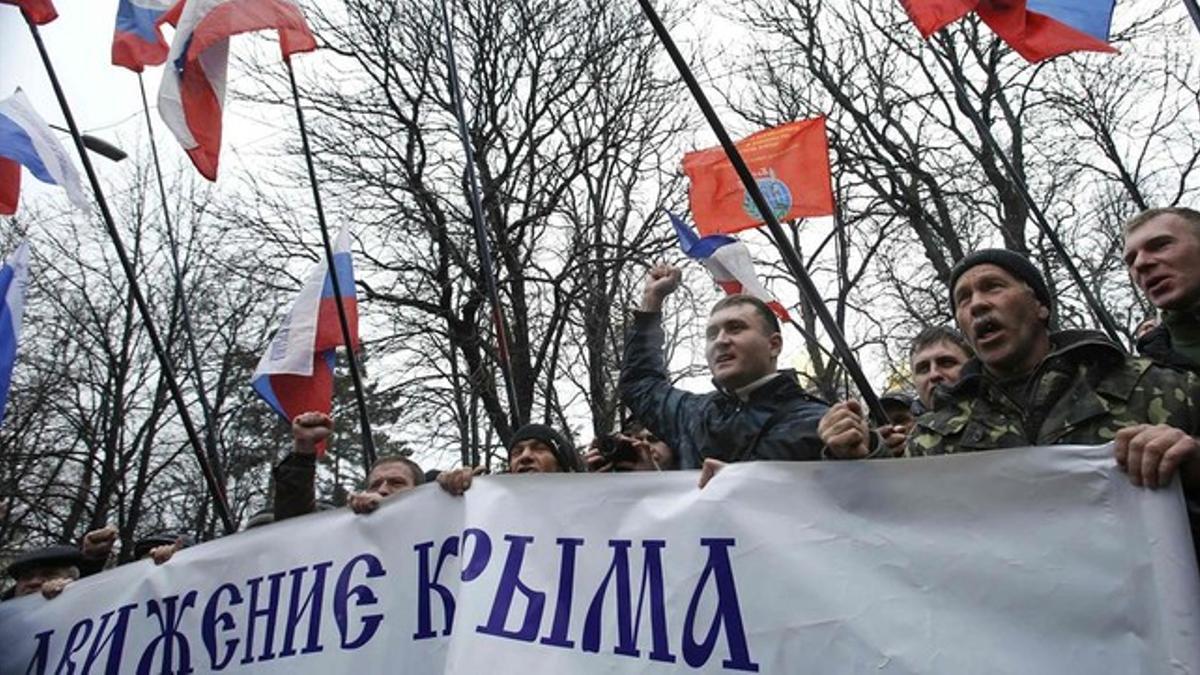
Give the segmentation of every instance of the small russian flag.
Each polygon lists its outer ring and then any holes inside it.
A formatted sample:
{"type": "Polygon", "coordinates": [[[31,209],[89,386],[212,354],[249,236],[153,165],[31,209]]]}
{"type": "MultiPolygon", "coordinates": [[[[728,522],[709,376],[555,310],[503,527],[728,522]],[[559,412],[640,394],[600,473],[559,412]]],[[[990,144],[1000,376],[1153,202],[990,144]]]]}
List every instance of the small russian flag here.
{"type": "Polygon", "coordinates": [[[711,235],[701,238],[681,219],[672,213],[667,212],[677,235],[680,246],[685,255],[702,263],[712,276],[715,282],[728,294],[747,294],[762,300],[783,321],[790,323],[791,319],[786,309],[759,281],[755,272],[751,255],[745,244],[732,236],[719,234],[711,235]]]}
{"type": "Polygon", "coordinates": [[[27,243],[22,242],[0,268],[0,422],[4,417],[13,369],[15,364],[22,321],[29,266],[29,248],[27,243]]]}

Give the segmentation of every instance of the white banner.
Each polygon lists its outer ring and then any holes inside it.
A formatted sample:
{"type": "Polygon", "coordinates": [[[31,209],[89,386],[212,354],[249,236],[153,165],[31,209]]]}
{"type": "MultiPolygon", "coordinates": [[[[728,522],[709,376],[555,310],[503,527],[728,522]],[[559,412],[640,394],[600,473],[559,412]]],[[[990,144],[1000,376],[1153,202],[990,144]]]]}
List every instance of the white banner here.
{"type": "Polygon", "coordinates": [[[735,672],[790,673],[1195,673],[1200,665],[1200,589],[1180,491],[1134,489],[1103,448],[1054,447],[895,461],[741,464],[727,468],[704,490],[695,489],[696,472],[601,475],[500,476],[478,479],[465,498],[452,498],[433,485],[405,493],[367,517],[340,511],[300,518],[186,549],[160,568],[142,561],[78,582],[52,602],[33,596],[0,604],[0,673],[461,673],[466,674],[735,672]]]}

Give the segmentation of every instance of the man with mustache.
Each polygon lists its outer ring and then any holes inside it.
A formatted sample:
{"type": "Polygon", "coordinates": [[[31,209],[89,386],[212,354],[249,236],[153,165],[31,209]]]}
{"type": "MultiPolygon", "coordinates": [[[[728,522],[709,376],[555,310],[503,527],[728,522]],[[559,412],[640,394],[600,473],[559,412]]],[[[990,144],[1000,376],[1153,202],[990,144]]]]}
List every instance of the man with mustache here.
{"type": "MultiPolygon", "coordinates": [[[[1022,255],[1002,249],[985,249],[966,256],[951,273],[951,299],[957,322],[977,355],[963,367],[958,383],[934,390],[934,411],[920,417],[906,447],[909,455],[922,456],[1037,445],[1114,443],[1115,460],[1134,485],[1156,488],[1167,484],[1178,470],[1186,492],[1200,490],[1200,445],[1194,436],[1200,429],[1200,378],[1126,354],[1095,331],[1049,331],[1054,304],[1039,271],[1022,255]]],[[[829,446],[832,453],[843,458],[867,456],[865,444],[829,446]]]]}
{"type": "Polygon", "coordinates": [[[816,460],[821,458],[821,445],[815,425],[828,408],[826,404],[808,395],[799,385],[794,372],[777,370],[777,360],[782,348],[782,337],[777,317],[761,300],[747,295],[730,295],[715,303],[706,326],[706,357],[716,391],[704,394],[692,393],[671,385],[666,372],[662,310],[665,299],[678,288],[682,272],[676,267],[659,263],[650,270],[645,283],[642,302],[627,334],[619,386],[622,401],[635,417],[676,452],[681,469],[696,469],[708,460],[731,462],[751,460],[816,460]]]}
{"type": "Polygon", "coordinates": [[[1200,211],[1186,208],[1157,208],[1144,211],[1123,225],[1124,245],[1124,261],[1133,281],[1162,314],[1162,323],[1144,335],[1137,336],[1140,352],[1156,361],[1200,373],[1200,211]]]}

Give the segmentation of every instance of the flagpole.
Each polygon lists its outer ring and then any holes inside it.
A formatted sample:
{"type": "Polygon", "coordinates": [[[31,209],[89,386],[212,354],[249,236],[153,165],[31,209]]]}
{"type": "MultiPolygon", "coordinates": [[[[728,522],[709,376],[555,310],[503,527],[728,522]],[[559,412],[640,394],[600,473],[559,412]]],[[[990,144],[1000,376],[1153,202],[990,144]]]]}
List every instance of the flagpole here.
{"type": "Polygon", "coordinates": [[[505,322],[492,260],[482,208],[479,182],[475,170],[475,157],[466,122],[460,85],[458,77],[449,11],[446,0],[442,0],[442,15],[445,33],[447,63],[449,84],[465,159],[465,170],[470,189],[470,201],[476,246],[481,268],[492,309],[492,317],[496,333],[499,361],[505,386],[514,431],[521,426],[522,419],[511,363],[505,322]]]}
{"type": "MultiPolygon", "coordinates": [[[[934,46],[930,44],[930,49],[944,72],[954,85],[959,107],[970,119],[982,139],[999,159],[1014,186],[1029,210],[1036,225],[1047,238],[1080,291],[1092,312],[1112,341],[1123,351],[1128,351],[1111,316],[1095,296],[1074,263],[1057,233],[1051,228],[1045,215],[1033,198],[1025,182],[979,113],[970,102],[965,85],[934,46]]],[[[938,32],[947,44],[951,38],[945,28],[938,32]]]]}
{"type": "Polygon", "coordinates": [[[888,424],[888,419],[879,400],[839,328],[825,305],[818,290],[807,273],[797,252],[792,246],[732,140],[722,124],[663,23],[648,0],[637,0],[703,113],[768,228],[769,237],[778,249],[785,264],[794,277],[805,300],[816,314],[834,344],[835,350],[853,379],[868,410],[878,424],[888,424]]]}
{"type": "Polygon", "coordinates": [[[342,297],[341,287],[336,269],[332,244],[320,196],[318,183],[293,68],[289,54],[284,60],[289,78],[301,139],[319,224],[341,331],[346,350],[360,423],[366,473],[369,473],[377,458],[365,400],[364,391],[357,358],[342,297]]]}
{"type": "Polygon", "coordinates": [[[39,31],[31,16],[22,8],[22,13],[29,27],[73,140],[95,195],[109,236],[115,248],[137,308],[141,317],[178,412],[185,431],[209,490],[214,499],[215,508],[227,533],[233,533],[236,529],[226,497],[206,457],[198,434],[192,421],[169,358],[155,326],[150,311],[137,280],[136,272],[128,256],[78,128],[58,79],[39,31]]]}
{"type": "Polygon", "coordinates": [[[1197,3],[1197,0],[1183,0],[1192,19],[1198,30],[1200,30],[1200,4],[1197,3]]]}
{"type": "Polygon", "coordinates": [[[180,264],[176,237],[168,203],[168,199],[144,83],[143,73],[139,71],[137,77],[160,198],[175,281],[175,292],[180,304],[182,325],[191,363],[192,378],[201,407],[205,428],[205,447],[210,465],[219,485],[225,486],[224,474],[218,448],[214,417],[205,389],[197,346],[190,316],[190,308],[183,282],[184,273],[180,264]]]}

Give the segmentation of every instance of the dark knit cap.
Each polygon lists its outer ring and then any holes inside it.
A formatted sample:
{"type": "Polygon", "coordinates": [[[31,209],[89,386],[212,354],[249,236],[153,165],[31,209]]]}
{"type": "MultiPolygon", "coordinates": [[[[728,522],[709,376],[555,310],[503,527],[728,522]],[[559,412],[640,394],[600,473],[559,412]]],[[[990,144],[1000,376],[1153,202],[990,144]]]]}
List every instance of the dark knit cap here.
{"type": "Polygon", "coordinates": [[[1040,272],[1027,257],[1009,250],[992,248],[975,251],[961,259],[952,269],[950,277],[950,304],[952,311],[955,306],[954,291],[958,280],[968,269],[983,264],[992,264],[1002,268],[1030,287],[1038,301],[1048,309],[1052,316],[1054,312],[1054,304],[1046,284],[1040,272]]]}
{"type": "Polygon", "coordinates": [[[508,449],[510,453],[519,442],[532,439],[541,441],[551,447],[560,467],[563,472],[583,472],[582,462],[578,454],[566,439],[556,431],[547,426],[539,424],[526,424],[518,429],[514,434],[508,445],[508,449]]]}
{"type": "Polygon", "coordinates": [[[52,567],[79,566],[83,560],[82,553],[78,546],[60,545],[54,545],[25,552],[17,556],[8,566],[6,571],[9,576],[15,579],[37,568],[52,567]]]}

